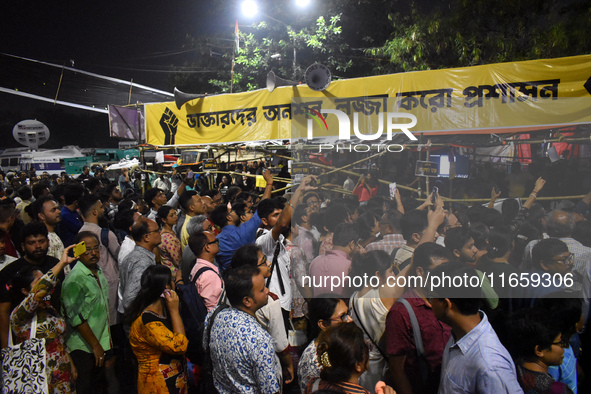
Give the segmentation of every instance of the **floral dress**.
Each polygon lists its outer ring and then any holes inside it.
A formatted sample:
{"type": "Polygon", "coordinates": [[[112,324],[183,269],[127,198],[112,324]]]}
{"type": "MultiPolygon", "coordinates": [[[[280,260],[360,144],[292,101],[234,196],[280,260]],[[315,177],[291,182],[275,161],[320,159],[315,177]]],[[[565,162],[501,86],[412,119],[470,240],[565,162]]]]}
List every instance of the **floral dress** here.
{"type": "Polygon", "coordinates": [[[46,296],[52,292],[57,283],[57,279],[50,270],[40,280],[33,288],[29,294],[11,314],[10,319],[12,329],[16,336],[18,343],[25,341],[30,337],[31,326],[33,317],[37,313],[37,327],[36,338],[45,338],[47,361],[46,371],[48,376],[49,393],[74,393],[72,373],[70,359],[67,352],[63,335],[66,329],[66,322],[49,302],[45,300],[46,296]]]}
{"type": "Polygon", "coordinates": [[[138,362],[138,393],[146,394],[159,393],[176,393],[183,394],[187,393],[187,381],[185,359],[184,354],[187,350],[188,340],[185,335],[172,332],[172,325],[169,320],[150,311],[144,311],[134,322],[131,327],[129,337],[130,343],[138,362]]]}
{"type": "Polygon", "coordinates": [[[181,243],[175,234],[170,233],[166,232],[161,232],[161,243],[158,247],[160,252],[161,260],[161,264],[168,267],[171,270],[173,277],[175,276],[181,261],[182,255],[182,250],[181,243]]]}
{"type": "Polygon", "coordinates": [[[305,392],[307,386],[310,381],[320,376],[321,366],[318,360],[317,351],[317,347],[313,339],[303,352],[298,364],[299,386],[302,393],[305,392]]]}

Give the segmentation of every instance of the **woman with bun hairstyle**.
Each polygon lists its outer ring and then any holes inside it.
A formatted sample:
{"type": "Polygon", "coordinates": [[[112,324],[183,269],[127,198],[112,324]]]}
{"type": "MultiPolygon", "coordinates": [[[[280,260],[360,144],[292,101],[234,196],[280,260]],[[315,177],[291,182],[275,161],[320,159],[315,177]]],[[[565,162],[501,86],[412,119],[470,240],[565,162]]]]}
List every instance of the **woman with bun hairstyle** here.
{"type": "MultiPolygon", "coordinates": [[[[348,308],[344,301],[338,298],[326,298],[313,298],[308,302],[309,334],[308,338],[314,338],[303,352],[298,364],[299,386],[303,393],[309,381],[320,376],[321,365],[316,352],[319,339],[319,334],[331,327],[344,323],[348,323],[352,322],[348,308]]],[[[330,297],[330,294],[325,294],[324,297],[330,297]]]]}
{"type": "MultiPolygon", "coordinates": [[[[320,377],[312,380],[308,383],[305,394],[321,392],[348,393],[353,394],[371,394],[358,383],[359,377],[366,371],[369,354],[362,330],[353,323],[343,323],[329,328],[321,333],[318,340],[317,356],[322,366],[320,377]]],[[[390,387],[380,385],[384,393],[394,393],[390,387]]]]}

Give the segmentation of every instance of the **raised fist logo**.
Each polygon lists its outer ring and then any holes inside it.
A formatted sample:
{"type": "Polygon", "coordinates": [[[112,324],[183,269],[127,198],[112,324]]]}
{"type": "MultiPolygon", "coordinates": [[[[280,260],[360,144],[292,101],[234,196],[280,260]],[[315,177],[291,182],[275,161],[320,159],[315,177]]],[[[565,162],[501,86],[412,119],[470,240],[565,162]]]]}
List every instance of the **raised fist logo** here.
{"type": "Polygon", "coordinates": [[[164,145],[175,145],[175,137],[179,120],[175,114],[167,107],[160,120],[160,124],[164,133],[165,137],[164,145]]]}

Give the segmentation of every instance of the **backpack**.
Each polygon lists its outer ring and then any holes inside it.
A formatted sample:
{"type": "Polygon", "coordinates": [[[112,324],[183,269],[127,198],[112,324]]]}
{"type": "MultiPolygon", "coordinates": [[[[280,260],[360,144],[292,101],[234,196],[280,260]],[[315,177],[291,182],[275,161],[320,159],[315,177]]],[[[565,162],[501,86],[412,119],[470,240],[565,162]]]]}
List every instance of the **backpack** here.
{"type": "Polygon", "coordinates": [[[110,229],[108,228],[101,228],[100,241],[101,244],[106,248],[108,253],[115,261],[116,262],[118,261],[117,256],[113,255],[109,248],[109,235],[110,229]]]}
{"type": "Polygon", "coordinates": [[[176,289],[179,298],[180,314],[184,325],[186,336],[189,341],[186,356],[192,363],[201,365],[204,358],[204,353],[202,347],[202,342],[204,326],[204,322],[208,312],[204,300],[198,292],[195,283],[202,273],[209,270],[216,271],[209,267],[202,267],[196,273],[189,284],[177,284],[176,289]]]}
{"type": "Polygon", "coordinates": [[[409,315],[410,320],[413,330],[413,335],[418,358],[419,368],[422,382],[425,383],[429,376],[429,365],[425,353],[425,351],[420,331],[420,327],[414,311],[412,307],[408,301],[403,298],[399,298],[396,302],[402,304],[406,309],[409,315]]]}
{"type": "Polygon", "coordinates": [[[215,387],[213,379],[213,365],[210,351],[211,333],[217,314],[230,306],[224,303],[218,303],[210,318],[209,324],[207,330],[207,339],[202,360],[202,367],[200,379],[197,383],[197,392],[202,393],[218,393],[218,391],[215,387]]]}

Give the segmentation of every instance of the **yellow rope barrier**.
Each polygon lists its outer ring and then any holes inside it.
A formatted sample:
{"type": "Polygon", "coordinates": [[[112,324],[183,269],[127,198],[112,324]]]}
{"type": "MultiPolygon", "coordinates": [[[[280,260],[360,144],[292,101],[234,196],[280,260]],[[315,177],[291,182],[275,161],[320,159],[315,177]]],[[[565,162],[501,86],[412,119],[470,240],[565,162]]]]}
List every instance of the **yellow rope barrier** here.
{"type": "MultiPolygon", "coordinates": [[[[357,176],[361,176],[361,174],[344,169],[359,163],[380,155],[386,152],[383,152],[340,168],[312,162],[308,163],[313,166],[333,170],[323,175],[327,175],[336,172],[340,172],[351,175],[357,176]]],[[[577,195],[575,196],[558,196],[538,197],[535,201],[544,201],[582,199],[586,195],[577,195]]],[[[210,170],[212,171],[193,172],[196,174],[218,174],[237,175],[249,177],[255,177],[258,175],[252,174],[226,171],[210,170]]],[[[452,199],[441,196],[445,202],[489,202],[491,198],[480,198],[452,199]]],[[[350,191],[343,189],[335,189],[319,186],[323,190],[352,195],[350,191]]],[[[293,179],[278,177],[273,177],[273,180],[283,183],[292,183],[293,179]]],[[[413,188],[403,185],[397,184],[397,188],[411,191],[417,193],[418,189],[413,188]]],[[[168,175],[168,172],[160,172],[149,170],[142,170],[143,172],[152,173],[160,175],[168,175]]],[[[290,185],[273,191],[272,193],[276,193],[293,187],[290,185]]],[[[273,156],[293,160],[292,157],[285,156],[272,153],[273,156]]],[[[388,185],[392,182],[380,179],[378,181],[383,184],[388,185]]],[[[515,197],[526,201],[529,197],[515,197]]],[[[425,198],[416,200],[420,201],[425,201],[425,198]]]]}

